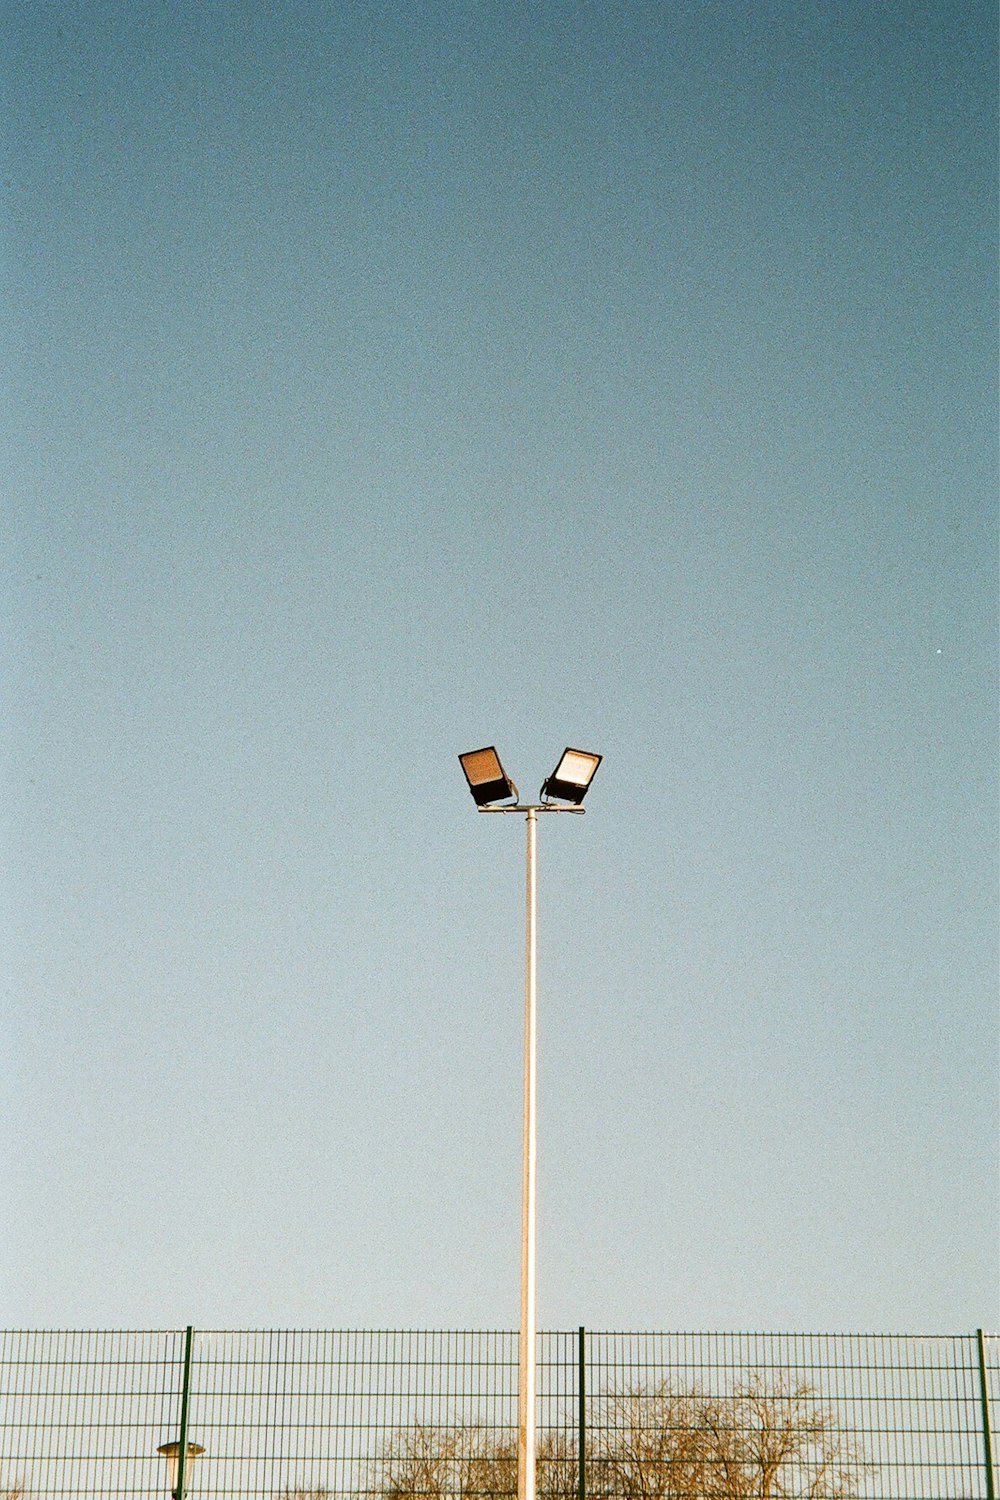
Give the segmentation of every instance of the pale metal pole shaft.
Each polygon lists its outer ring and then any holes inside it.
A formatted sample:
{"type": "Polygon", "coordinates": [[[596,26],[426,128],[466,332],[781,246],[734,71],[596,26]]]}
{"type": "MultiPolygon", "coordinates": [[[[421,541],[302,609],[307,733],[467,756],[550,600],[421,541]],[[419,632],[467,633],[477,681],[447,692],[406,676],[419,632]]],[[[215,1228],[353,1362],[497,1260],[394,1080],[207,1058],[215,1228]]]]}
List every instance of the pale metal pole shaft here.
{"type": "Polygon", "coordinates": [[[518,1433],[518,1500],[535,1500],[536,1478],[536,1282],[535,1252],[536,1226],[536,1025],[537,973],[536,948],[536,877],[535,873],[536,811],[531,807],[527,811],[526,954],[524,1061],[524,1112],[523,1137],[521,1309],[519,1342],[518,1433]]]}

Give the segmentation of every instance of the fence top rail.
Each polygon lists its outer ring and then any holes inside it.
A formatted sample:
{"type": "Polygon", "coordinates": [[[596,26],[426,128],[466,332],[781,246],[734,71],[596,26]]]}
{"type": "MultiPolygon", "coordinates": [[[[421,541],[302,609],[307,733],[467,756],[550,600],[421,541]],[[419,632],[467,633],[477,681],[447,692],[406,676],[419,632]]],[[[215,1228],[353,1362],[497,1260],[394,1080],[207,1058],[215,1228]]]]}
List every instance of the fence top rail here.
{"type": "MultiPolygon", "coordinates": [[[[979,1330],[949,1333],[805,1330],[659,1330],[588,1328],[584,1330],[589,1338],[641,1338],[692,1339],[726,1341],[757,1339],[806,1342],[810,1340],[887,1342],[894,1341],[944,1342],[977,1337],[979,1330]]],[[[276,1327],[195,1327],[193,1332],[200,1336],[236,1336],[240,1337],[290,1335],[298,1336],[393,1337],[434,1337],[517,1338],[517,1329],[440,1327],[435,1328],[286,1326],[276,1327]]],[[[84,1336],[183,1337],[187,1325],[162,1328],[120,1327],[76,1327],[62,1326],[0,1329],[0,1337],[84,1336]]],[[[579,1327],[560,1329],[538,1329],[540,1337],[578,1337],[579,1327]]],[[[984,1339],[1000,1338],[998,1332],[982,1329],[984,1339]]]]}

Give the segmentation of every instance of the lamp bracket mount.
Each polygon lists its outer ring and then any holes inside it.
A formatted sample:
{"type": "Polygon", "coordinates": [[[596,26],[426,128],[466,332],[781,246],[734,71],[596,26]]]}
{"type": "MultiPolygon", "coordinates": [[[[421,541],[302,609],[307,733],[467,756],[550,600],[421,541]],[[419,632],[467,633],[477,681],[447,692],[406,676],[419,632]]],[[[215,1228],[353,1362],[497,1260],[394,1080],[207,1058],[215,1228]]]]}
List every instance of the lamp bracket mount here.
{"type": "Polygon", "coordinates": [[[585,814],[586,808],[579,806],[559,806],[549,803],[519,804],[503,806],[481,806],[476,810],[480,813],[527,813],[532,812],[585,814]]]}

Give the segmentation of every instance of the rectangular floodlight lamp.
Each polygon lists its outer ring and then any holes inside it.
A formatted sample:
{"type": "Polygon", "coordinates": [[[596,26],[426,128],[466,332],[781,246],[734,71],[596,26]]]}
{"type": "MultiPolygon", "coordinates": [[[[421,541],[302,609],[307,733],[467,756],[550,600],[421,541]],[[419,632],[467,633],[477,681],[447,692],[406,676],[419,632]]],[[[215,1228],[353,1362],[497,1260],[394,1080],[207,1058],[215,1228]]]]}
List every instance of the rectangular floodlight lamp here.
{"type": "Polygon", "coordinates": [[[543,787],[543,795],[579,805],[583,800],[601,761],[602,756],[567,747],[556,768],[543,787]]]}
{"type": "Polygon", "coordinates": [[[460,755],[459,760],[477,806],[484,806],[516,796],[515,788],[503,769],[495,748],[491,746],[460,755]]]}

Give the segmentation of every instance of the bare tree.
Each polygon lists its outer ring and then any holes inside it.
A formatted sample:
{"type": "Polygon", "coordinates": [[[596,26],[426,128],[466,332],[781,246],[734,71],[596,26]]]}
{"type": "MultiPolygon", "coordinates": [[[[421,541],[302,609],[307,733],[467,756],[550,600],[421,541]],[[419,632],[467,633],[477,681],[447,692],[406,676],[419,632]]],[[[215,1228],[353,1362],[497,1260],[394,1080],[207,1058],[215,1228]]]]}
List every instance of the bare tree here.
{"type": "MultiPolygon", "coordinates": [[[[595,1402],[588,1431],[587,1488],[589,1500],[853,1500],[862,1466],[833,1417],[806,1385],[769,1384],[755,1375],[731,1394],[720,1396],[676,1389],[666,1382],[652,1389],[629,1389],[595,1402]]],[[[516,1443],[512,1436],[477,1427],[418,1426],[398,1431],[386,1446],[365,1493],[387,1500],[510,1500],[517,1492],[516,1443]]],[[[542,1500],[576,1500],[578,1471],[574,1440],[560,1433],[544,1433],[538,1446],[537,1491],[542,1500]]]]}
{"type": "Polygon", "coordinates": [[[856,1492],[860,1465],[852,1446],[810,1388],[803,1383],[791,1389],[782,1381],[769,1385],[761,1375],[756,1375],[725,1397],[675,1389],[666,1381],[651,1391],[633,1390],[610,1396],[600,1403],[592,1429],[593,1457],[588,1459],[588,1493],[596,1500],[798,1500],[849,1500],[856,1492]]]}
{"type": "Polygon", "coordinates": [[[650,1391],[633,1389],[609,1396],[597,1404],[588,1433],[588,1494],[599,1500],[687,1500],[687,1496],[702,1498],[703,1478],[709,1462],[709,1446],[696,1396],[675,1391],[665,1382],[650,1391]]]}
{"type": "Polygon", "coordinates": [[[856,1494],[860,1463],[829,1413],[819,1406],[813,1393],[804,1383],[790,1389],[784,1386],[768,1389],[758,1377],[742,1387],[730,1401],[704,1400],[699,1411],[709,1442],[711,1483],[705,1485],[705,1500],[839,1500],[856,1494]]]}

